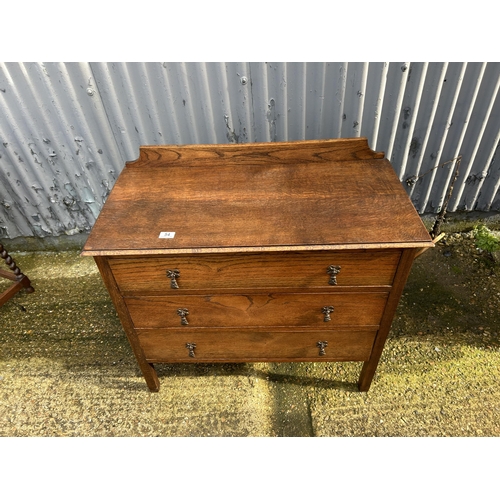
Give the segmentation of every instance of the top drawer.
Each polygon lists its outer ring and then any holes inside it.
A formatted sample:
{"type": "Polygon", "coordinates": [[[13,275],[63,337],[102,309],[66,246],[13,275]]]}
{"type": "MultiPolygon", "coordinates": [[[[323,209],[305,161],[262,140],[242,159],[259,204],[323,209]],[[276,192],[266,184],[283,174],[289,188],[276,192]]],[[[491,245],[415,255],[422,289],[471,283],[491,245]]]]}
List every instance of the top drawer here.
{"type": "Polygon", "coordinates": [[[381,250],[379,251],[344,251],[290,252],[186,255],[178,256],[109,258],[109,263],[117,283],[124,294],[131,293],[152,294],[173,291],[178,287],[179,291],[248,288],[327,288],[331,289],[341,286],[391,286],[400,256],[400,250],[381,250]]]}

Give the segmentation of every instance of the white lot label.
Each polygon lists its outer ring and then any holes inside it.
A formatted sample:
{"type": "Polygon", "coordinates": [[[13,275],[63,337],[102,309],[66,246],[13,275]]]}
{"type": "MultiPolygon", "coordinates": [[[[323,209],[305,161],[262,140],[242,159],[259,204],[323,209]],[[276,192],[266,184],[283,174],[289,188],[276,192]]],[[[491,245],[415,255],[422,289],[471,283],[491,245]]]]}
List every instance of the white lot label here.
{"type": "Polygon", "coordinates": [[[160,232],[159,237],[160,238],[174,238],[175,236],[175,232],[160,232]]]}

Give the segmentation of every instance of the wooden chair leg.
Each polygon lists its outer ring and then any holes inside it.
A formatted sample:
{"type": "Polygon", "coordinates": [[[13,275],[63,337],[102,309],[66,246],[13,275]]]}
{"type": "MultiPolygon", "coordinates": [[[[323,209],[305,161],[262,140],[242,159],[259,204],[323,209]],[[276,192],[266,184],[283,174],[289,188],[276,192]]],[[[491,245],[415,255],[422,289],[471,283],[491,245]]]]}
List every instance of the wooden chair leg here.
{"type": "Polygon", "coordinates": [[[0,257],[4,259],[6,263],[12,271],[11,272],[0,270],[0,276],[15,282],[15,283],[2,293],[0,295],[0,307],[4,304],[18,292],[23,289],[28,293],[33,293],[34,290],[28,277],[23,274],[12,258],[1,243],[0,245],[0,257]]]}

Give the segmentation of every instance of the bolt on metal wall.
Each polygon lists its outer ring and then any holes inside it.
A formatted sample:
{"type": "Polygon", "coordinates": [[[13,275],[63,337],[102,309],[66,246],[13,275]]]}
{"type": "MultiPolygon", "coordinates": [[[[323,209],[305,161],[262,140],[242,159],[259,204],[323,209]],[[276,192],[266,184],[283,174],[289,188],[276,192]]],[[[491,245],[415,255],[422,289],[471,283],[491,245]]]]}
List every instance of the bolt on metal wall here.
{"type": "Polygon", "coordinates": [[[500,140],[500,63],[418,63],[402,62],[380,63],[240,63],[0,63],[0,237],[69,235],[90,230],[124,164],[137,158],[140,144],[238,143],[367,136],[371,149],[385,152],[419,212],[439,212],[452,176],[453,163],[434,168],[461,154],[463,158],[448,211],[500,210],[500,166],[496,154],[500,140]]]}

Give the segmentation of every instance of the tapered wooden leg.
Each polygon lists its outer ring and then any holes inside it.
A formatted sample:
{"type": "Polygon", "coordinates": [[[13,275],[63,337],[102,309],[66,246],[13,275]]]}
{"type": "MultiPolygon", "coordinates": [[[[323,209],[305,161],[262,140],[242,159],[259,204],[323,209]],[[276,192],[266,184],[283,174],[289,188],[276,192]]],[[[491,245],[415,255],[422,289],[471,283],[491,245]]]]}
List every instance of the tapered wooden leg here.
{"type": "Polygon", "coordinates": [[[371,359],[363,363],[363,364],[358,383],[358,388],[360,392],[365,392],[369,390],[373,377],[377,368],[379,359],[373,360],[371,359]]]}
{"type": "Polygon", "coordinates": [[[395,276],[393,284],[381,321],[379,329],[373,347],[370,359],[363,364],[358,383],[359,391],[364,392],[368,391],[376,370],[389,333],[393,318],[409,274],[417,249],[404,249],[402,253],[395,276]]]}
{"type": "Polygon", "coordinates": [[[160,384],[156,371],[153,365],[147,361],[139,342],[131,319],[124,301],[120,293],[117,285],[106,258],[96,256],[94,258],[117,312],[142,373],[146,381],[148,387],[151,392],[158,392],[160,384]]]}
{"type": "Polygon", "coordinates": [[[155,369],[153,365],[154,364],[146,363],[147,366],[140,366],[148,387],[151,392],[159,392],[160,383],[155,369]]]}

